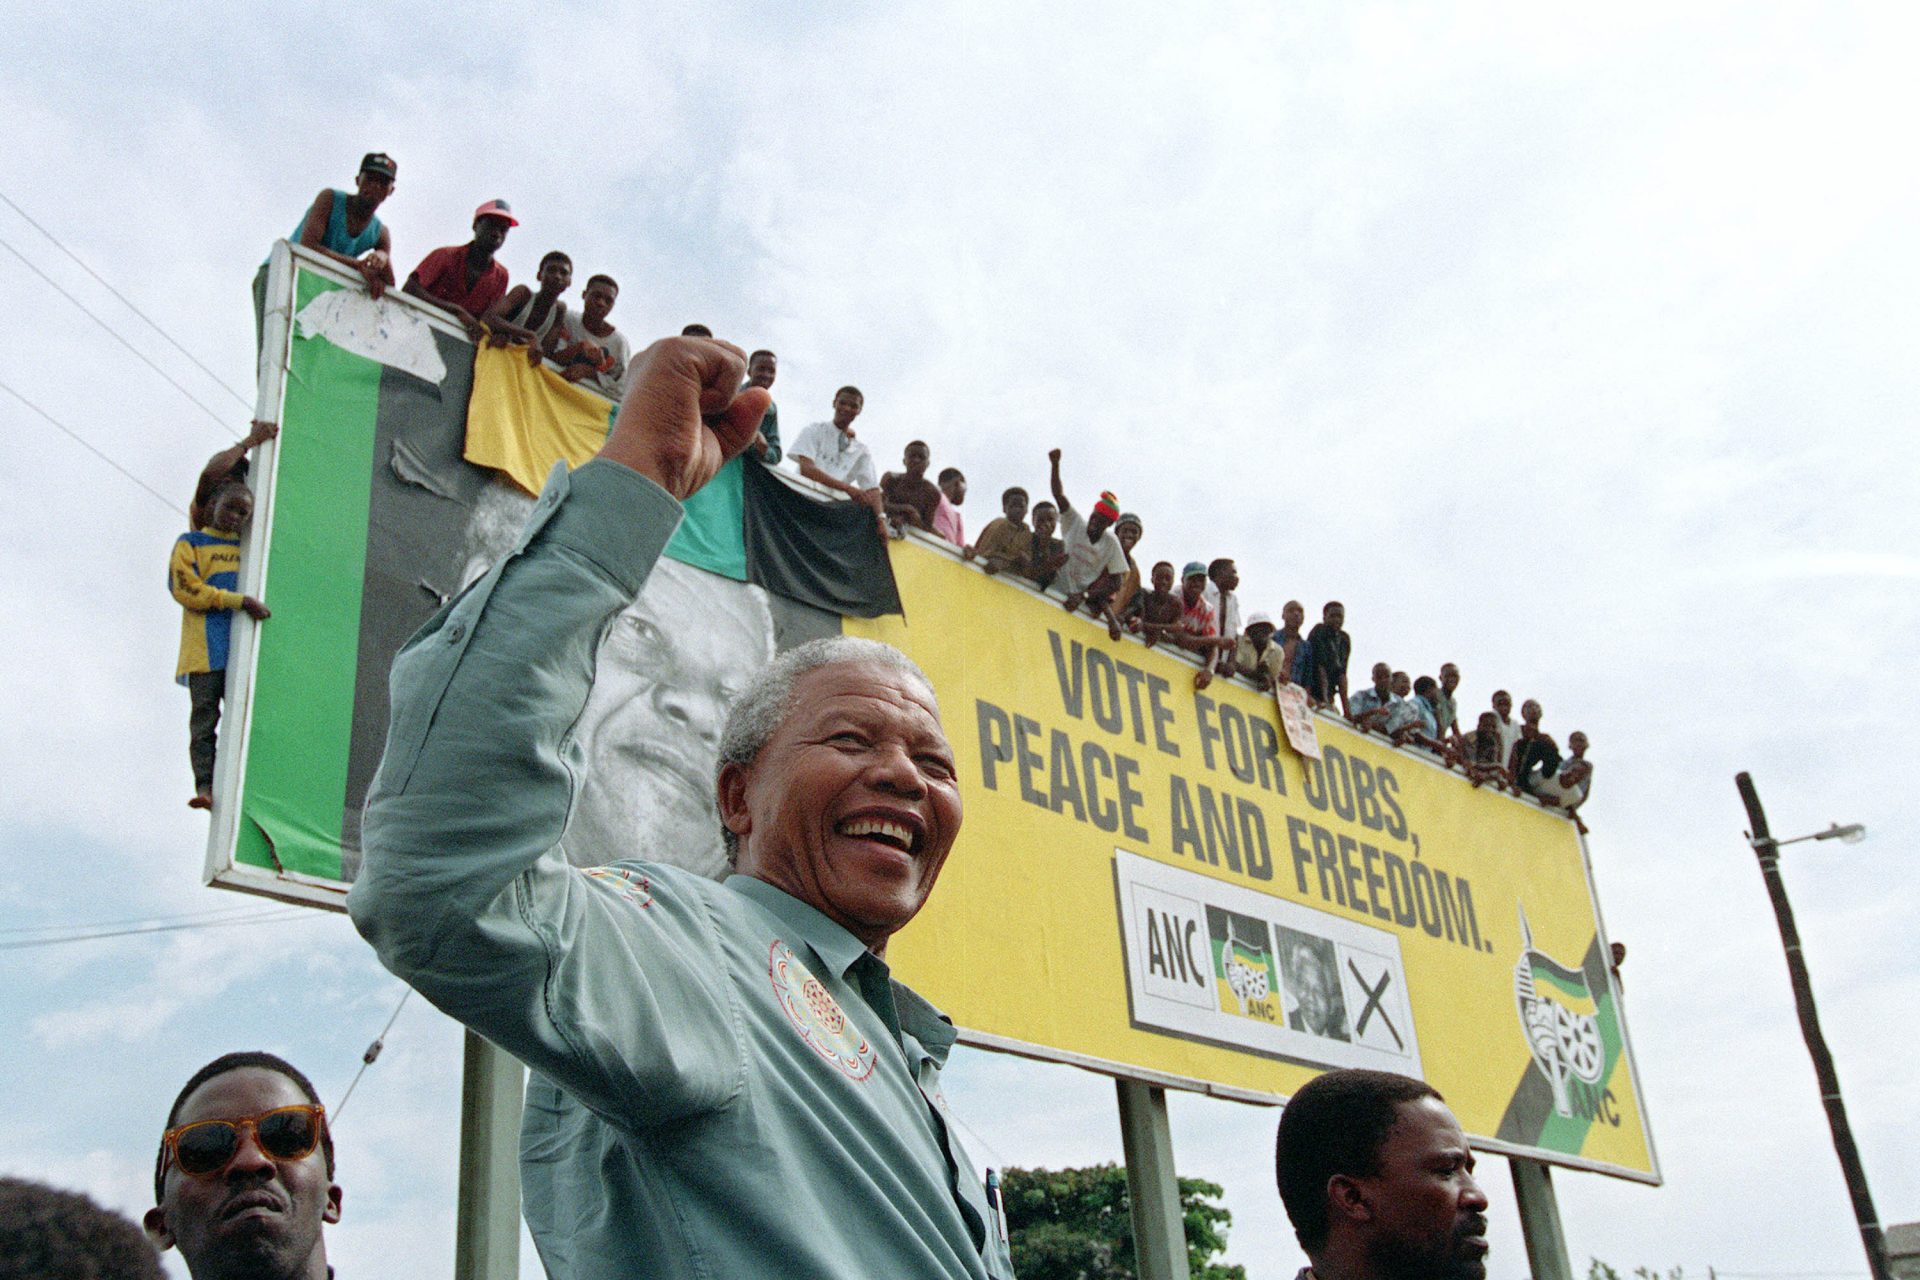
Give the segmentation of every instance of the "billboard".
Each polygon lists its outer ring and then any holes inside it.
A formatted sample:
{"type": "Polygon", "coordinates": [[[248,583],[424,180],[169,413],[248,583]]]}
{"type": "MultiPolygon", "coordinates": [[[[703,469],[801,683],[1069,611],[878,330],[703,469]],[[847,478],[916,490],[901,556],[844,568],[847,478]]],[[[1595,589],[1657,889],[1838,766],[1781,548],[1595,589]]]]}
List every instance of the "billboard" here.
{"type": "MultiPolygon", "coordinates": [[[[605,826],[599,847],[621,847],[635,830],[678,831],[672,840],[722,869],[709,784],[719,721],[731,691],[775,650],[842,629],[900,645],[930,674],[960,766],[966,824],[930,905],[888,950],[897,973],[951,1015],[969,1043],[1245,1100],[1279,1101],[1328,1066],[1370,1066],[1421,1076],[1442,1091],[1479,1147],[1654,1182],[1659,1175],[1582,842],[1572,823],[1325,718],[1285,717],[1275,698],[1223,680],[1196,692],[1191,663],[1064,613],[1057,601],[964,564],[944,545],[912,538],[889,548],[900,613],[845,618],[726,569],[733,557],[675,550],[602,643],[599,675],[580,727],[590,760],[574,823],[605,826]]],[[[257,518],[243,553],[243,581],[275,610],[271,621],[238,633],[207,876],[228,886],[337,907],[358,866],[358,812],[386,731],[386,668],[405,638],[509,543],[532,497],[496,469],[474,463],[467,421],[477,379],[534,377],[517,356],[497,365],[408,299],[375,305],[323,264],[300,256],[281,276],[290,324],[271,331],[266,386],[279,388],[282,434],[259,464],[257,518]]],[[[551,454],[577,461],[604,430],[603,402],[583,402],[551,454]]]]}

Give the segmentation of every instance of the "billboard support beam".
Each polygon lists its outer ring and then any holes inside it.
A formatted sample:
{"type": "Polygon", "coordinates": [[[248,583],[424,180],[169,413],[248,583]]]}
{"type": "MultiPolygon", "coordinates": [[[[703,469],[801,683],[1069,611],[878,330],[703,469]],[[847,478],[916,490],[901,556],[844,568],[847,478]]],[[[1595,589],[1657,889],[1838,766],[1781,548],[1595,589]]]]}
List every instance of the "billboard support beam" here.
{"type": "Polygon", "coordinates": [[[1124,1078],[1116,1080],[1123,1145],[1127,1172],[1137,1271],[1140,1280],[1190,1280],[1183,1216],[1172,1150],[1170,1126],[1164,1089],[1124,1078]]]}
{"type": "Polygon", "coordinates": [[[519,1275],[520,1211],[518,1155],[525,1072],[518,1061],[469,1029],[464,1032],[460,1159],[454,1274],[466,1280],[516,1280],[519,1275]]]}
{"type": "Polygon", "coordinates": [[[1547,1163],[1514,1157],[1509,1162],[1530,1271],[1534,1280],[1573,1280],[1573,1274],[1547,1163]]]}

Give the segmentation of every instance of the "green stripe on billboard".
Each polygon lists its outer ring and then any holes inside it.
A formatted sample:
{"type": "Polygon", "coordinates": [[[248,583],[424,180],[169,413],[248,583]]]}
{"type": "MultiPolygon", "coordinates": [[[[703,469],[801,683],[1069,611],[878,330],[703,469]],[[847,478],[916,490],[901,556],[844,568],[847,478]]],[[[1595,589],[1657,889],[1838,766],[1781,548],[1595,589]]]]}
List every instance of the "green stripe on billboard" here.
{"type": "MultiPolygon", "coordinates": [[[[293,337],[275,482],[275,518],[265,599],[274,616],[260,628],[245,795],[235,860],[254,866],[334,879],[341,875],[340,825],[354,702],[369,486],[382,366],[318,337],[293,337]]],[[[298,277],[295,312],[338,285],[302,270],[298,277]]]]}

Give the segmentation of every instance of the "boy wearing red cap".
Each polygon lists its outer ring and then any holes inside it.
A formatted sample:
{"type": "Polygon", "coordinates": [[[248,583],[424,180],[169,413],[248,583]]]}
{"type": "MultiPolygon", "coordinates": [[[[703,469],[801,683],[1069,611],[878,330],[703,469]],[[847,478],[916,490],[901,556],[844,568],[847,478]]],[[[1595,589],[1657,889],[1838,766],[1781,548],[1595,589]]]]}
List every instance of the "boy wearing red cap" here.
{"type": "Polygon", "coordinates": [[[1051,487],[1059,511],[1059,526],[1067,557],[1052,585],[1065,595],[1064,607],[1071,612],[1085,604],[1089,613],[1106,620],[1111,638],[1118,639],[1122,629],[1110,603],[1129,569],[1125,552],[1111,527],[1120,515],[1114,494],[1103,491],[1090,516],[1084,518],[1068,503],[1060,476],[1061,449],[1050,450],[1051,487]]]}
{"type": "Polygon", "coordinates": [[[405,281],[404,291],[452,313],[467,331],[470,340],[478,344],[486,332],[480,318],[506,294],[509,282],[507,268],[494,259],[510,228],[518,225],[506,201],[495,198],[476,209],[473,222],[474,238],[467,244],[438,248],[426,256],[405,281]]]}

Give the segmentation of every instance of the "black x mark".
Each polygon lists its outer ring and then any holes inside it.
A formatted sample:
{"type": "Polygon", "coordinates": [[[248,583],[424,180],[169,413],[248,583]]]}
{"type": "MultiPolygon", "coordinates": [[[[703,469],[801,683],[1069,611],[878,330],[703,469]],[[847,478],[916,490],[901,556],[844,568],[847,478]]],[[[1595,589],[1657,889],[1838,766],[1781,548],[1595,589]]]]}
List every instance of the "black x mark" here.
{"type": "Polygon", "coordinates": [[[1362,989],[1367,995],[1367,999],[1356,1024],[1356,1036],[1363,1034],[1370,1017],[1377,1013],[1398,1047],[1404,1050],[1404,1043],[1380,1003],[1391,978],[1391,970],[1382,971],[1377,987],[1370,987],[1350,958],[1347,965],[1362,989]]]}

